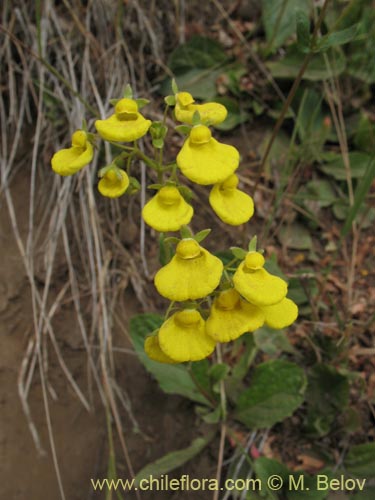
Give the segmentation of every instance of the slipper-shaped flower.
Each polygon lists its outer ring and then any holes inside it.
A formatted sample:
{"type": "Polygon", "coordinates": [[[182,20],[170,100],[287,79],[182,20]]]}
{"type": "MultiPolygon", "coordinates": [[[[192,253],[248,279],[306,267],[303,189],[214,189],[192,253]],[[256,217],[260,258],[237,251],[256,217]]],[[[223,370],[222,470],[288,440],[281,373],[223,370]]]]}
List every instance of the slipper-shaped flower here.
{"type": "Polygon", "coordinates": [[[176,105],[174,110],[176,119],[181,122],[189,124],[192,124],[194,113],[198,110],[201,123],[207,125],[216,125],[222,123],[225,119],[227,115],[227,110],[223,104],[211,102],[200,104],[194,104],[194,98],[187,92],[180,92],[176,94],[176,105]]]}
{"type": "Polygon", "coordinates": [[[142,211],[142,216],[146,223],[157,231],[164,232],[173,231],[177,231],[184,225],[188,225],[193,215],[193,208],[184,199],[177,188],[173,186],[163,186],[158,192],[144,207],[142,211]]]}
{"type": "Polygon", "coordinates": [[[119,197],[124,194],[127,189],[129,185],[129,179],[127,174],[124,170],[114,167],[106,171],[106,172],[99,182],[98,185],[98,190],[103,196],[111,198],[115,198],[119,197]]]}
{"type": "Polygon", "coordinates": [[[93,146],[88,140],[86,132],[82,130],[76,130],[72,136],[72,148],[63,149],[55,153],[52,158],[51,161],[52,168],[54,172],[62,176],[68,176],[76,173],[89,163],[90,163],[93,157],[93,146]]]}
{"type": "Polygon", "coordinates": [[[206,358],[214,351],[216,343],[205,331],[205,323],[199,312],[193,309],[186,309],[172,315],[167,321],[163,323],[159,330],[158,336],[161,349],[168,357],[177,362],[197,361],[206,358]]]}
{"type": "Polygon", "coordinates": [[[265,261],[263,255],[258,252],[249,252],[244,261],[241,262],[233,277],[234,286],[239,293],[247,300],[251,303],[258,306],[270,306],[282,301],[287,293],[287,283],[282,279],[267,272],[263,267],[265,261]]]}
{"type": "Polygon", "coordinates": [[[198,125],[193,127],[190,133],[177,157],[176,161],[178,166],[186,177],[197,184],[205,185],[214,184],[222,182],[226,179],[237,169],[239,162],[239,152],[232,146],[220,143],[212,137],[209,128],[203,125],[198,125]]]}
{"type": "Polygon", "coordinates": [[[155,336],[150,336],[146,338],[144,344],[144,348],[145,352],[149,358],[155,361],[166,364],[172,364],[176,363],[176,361],[167,356],[161,349],[159,343],[158,335],[153,335],[155,336]]]}
{"type": "Polygon", "coordinates": [[[265,324],[270,327],[276,329],[281,329],[291,325],[298,317],[298,307],[290,298],[285,298],[278,303],[274,305],[263,307],[261,309],[265,316],[265,324]]]}
{"type": "Polygon", "coordinates": [[[151,121],[144,118],[138,111],[138,104],[134,99],[124,98],[119,100],[115,106],[115,113],[105,120],[96,120],[95,126],[100,136],[105,140],[117,142],[129,142],[137,140],[145,135],[151,125],[151,121]]]}
{"type": "Polygon", "coordinates": [[[216,214],[221,220],[230,225],[236,226],[247,222],[252,216],[254,212],[254,204],[251,197],[237,188],[239,180],[236,174],[233,174],[223,182],[215,185],[212,189],[209,196],[209,203],[216,214]]]}
{"type": "Polygon", "coordinates": [[[214,291],[219,284],[223,270],[223,265],[222,261],[200,246],[198,242],[191,238],[181,239],[176,248],[176,253],[168,264],[163,267],[156,273],[154,281],[157,289],[160,294],[172,301],[180,301],[193,300],[205,297],[214,291]]]}
{"type": "Polygon", "coordinates": [[[237,338],[247,332],[251,332],[261,327],[264,323],[264,314],[260,308],[247,302],[241,298],[238,292],[234,289],[230,289],[222,292],[215,300],[212,306],[209,317],[206,322],[206,333],[219,342],[228,342],[237,338]]]}

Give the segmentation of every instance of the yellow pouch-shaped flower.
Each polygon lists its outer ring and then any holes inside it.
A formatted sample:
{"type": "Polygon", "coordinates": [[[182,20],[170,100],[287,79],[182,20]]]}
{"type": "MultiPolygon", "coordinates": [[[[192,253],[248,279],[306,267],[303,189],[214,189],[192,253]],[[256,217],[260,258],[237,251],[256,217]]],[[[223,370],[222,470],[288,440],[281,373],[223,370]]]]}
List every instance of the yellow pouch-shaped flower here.
{"type": "Polygon", "coordinates": [[[274,305],[263,307],[261,308],[265,316],[265,324],[270,327],[276,329],[281,329],[291,325],[298,317],[298,307],[290,298],[285,298],[278,303],[274,305]]]}
{"type": "Polygon", "coordinates": [[[192,124],[193,116],[197,110],[199,113],[201,123],[207,125],[214,125],[222,123],[225,119],[227,115],[227,110],[224,105],[218,103],[212,102],[201,104],[194,104],[194,100],[190,93],[184,92],[179,92],[176,96],[175,116],[178,121],[189,124],[192,124]]]}
{"type": "Polygon", "coordinates": [[[239,293],[248,301],[258,306],[270,306],[282,301],[287,293],[287,283],[280,278],[272,275],[263,268],[264,262],[264,258],[259,252],[249,252],[244,260],[237,269],[233,277],[234,286],[239,293]]]}
{"type": "Polygon", "coordinates": [[[112,198],[116,198],[124,194],[127,189],[129,185],[129,179],[127,173],[123,170],[115,167],[108,170],[101,179],[98,184],[98,189],[101,194],[106,197],[112,198]]]}
{"type": "Polygon", "coordinates": [[[93,147],[87,139],[87,135],[85,131],[81,130],[76,130],[72,136],[72,148],[63,149],[55,153],[52,158],[51,161],[52,168],[54,172],[62,176],[68,176],[76,173],[89,163],[90,163],[93,157],[93,147]]]}
{"type": "Polygon", "coordinates": [[[166,186],[161,188],[158,192],[144,207],[142,211],[142,216],[146,223],[157,231],[164,232],[173,231],[177,231],[184,225],[188,225],[193,215],[193,208],[184,199],[177,188],[172,186],[166,186]]]}
{"type": "Polygon", "coordinates": [[[220,281],[223,270],[223,264],[221,260],[211,254],[203,248],[193,239],[188,238],[180,241],[177,246],[175,255],[168,264],[163,267],[156,273],[154,282],[159,294],[173,301],[180,301],[193,300],[205,297],[214,291],[220,281]]]}
{"type": "Polygon", "coordinates": [[[161,349],[159,344],[159,340],[157,335],[153,336],[150,336],[145,339],[144,345],[144,349],[149,358],[155,361],[162,363],[168,364],[172,364],[176,363],[176,361],[167,356],[161,349]]]}
{"type": "Polygon", "coordinates": [[[239,225],[248,221],[252,216],[254,212],[254,204],[252,198],[245,193],[237,189],[238,183],[238,178],[236,174],[233,174],[223,182],[214,186],[211,191],[209,197],[209,202],[214,211],[221,220],[230,225],[239,225]]]}
{"type": "Polygon", "coordinates": [[[219,342],[228,342],[237,338],[247,332],[254,331],[259,328],[264,324],[264,314],[260,308],[254,305],[250,304],[243,300],[235,289],[230,289],[220,293],[213,303],[209,316],[206,322],[206,333],[219,342]]]}
{"type": "Polygon", "coordinates": [[[96,120],[95,126],[100,136],[105,140],[119,142],[132,142],[144,136],[151,125],[151,121],[144,118],[138,111],[138,106],[136,101],[132,99],[123,98],[115,105],[115,113],[105,120],[96,120]]]}
{"type": "Polygon", "coordinates": [[[170,358],[178,362],[197,361],[206,358],[214,351],[216,343],[205,331],[205,322],[197,310],[187,309],[174,314],[161,326],[158,334],[160,347],[165,354],[170,358]]]}
{"type": "Polygon", "coordinates": [[[203,125],[196,125],[191,131],[176,159],[177,164],[185,176],[192,181],[198,184],[205,185],[214,184],[222,182],[230,176],[237,169],[239,162],[239,152],[232,146],[220,143],[212,137],[209,128],[203,125]]]}

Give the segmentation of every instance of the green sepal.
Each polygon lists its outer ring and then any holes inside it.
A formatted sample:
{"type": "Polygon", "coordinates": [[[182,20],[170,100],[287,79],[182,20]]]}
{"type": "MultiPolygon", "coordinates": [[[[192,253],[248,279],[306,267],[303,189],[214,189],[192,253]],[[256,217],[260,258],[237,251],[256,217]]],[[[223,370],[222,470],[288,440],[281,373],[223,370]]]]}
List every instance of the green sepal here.
{"type": "Polygon", "coordinates": [[[191,130],[191,127],[187,125],[177,125],[174,130],[183,135],[189,135],[191,130]]]}
{"type": "Polygon", "coordinates": [[[123,97],[126,98],[132,99],[133,97],[133,93],[132,88],[130,84],[127,84],[124,89],[123,93],[123,97]]]}
{"type": "Polygon", "coordinates": [[[256,252],[257,250],[257,236],[255,235],[250,241],[248,247],[248,251],[251,252],[256,252]]]}
{"type": "Polygon", "coordinates": [[[165,103],[169,106],[175,106],[176,104],[176,99],[174,95],[169,95],[164,98],[165,103]]]}
{"type": "Polygon", "coordinates": [[[192,118],[192,125],[195,126],[201,124],[201,119],[199,111],[195,111],[192,118]]]}
{"type": "Polygon", "coordinates": [[[211,230],[212,229],[205,229],[200,231],[196,234],[195,234],[194,238],[198,243],[202,241],[210,234],[211,230]]]}
{"type": "Polygon", "coordinates": [[[152,184],[146,187],[149,189],[156,190],[160,190],[163,186],[162,184],[152,184]]]}
{"type": "Polygon", "coordinates": [[[139,109],[141,109],[145,106],[150,103],[150,101],[146,99],[140,98],[136,99],[135,100],[137,104],[139,109]]]}
{"type": "Polygon", "coordinates": [[[193,235],[189,227],[185,225],[183,225],[180,230],[180,233],[183,239],[188,238],[192,238],[193,236],[193,235]]]}
{"type": "Polygon", "coordinates": [[[173,94],[177,94],[179,91],[177,84],[175,79],[173,78],[171,82],[171,86],[172,88],[173,94]]]}
{"type": "Polygon", "coordinates": [[[126,193],[131,195],[139,192],[141,188],[141,186],[138,180],[134,177],[129,177],[129,186],[127,189],[126,193]]]}
{"type": "Polygon", "coordinates": [[[193,197],[193,193],[188,187],[184,186],[178,186],[178,190],[185,200],[185,201],[190,202],[193,197]]]}
{"type": "Polygon", "coordinates": [[[230,249],[232,253],[237,259],[242,260],[246,257],[247,253],[245,250],[239,247],[230,247],[230,249]]]}

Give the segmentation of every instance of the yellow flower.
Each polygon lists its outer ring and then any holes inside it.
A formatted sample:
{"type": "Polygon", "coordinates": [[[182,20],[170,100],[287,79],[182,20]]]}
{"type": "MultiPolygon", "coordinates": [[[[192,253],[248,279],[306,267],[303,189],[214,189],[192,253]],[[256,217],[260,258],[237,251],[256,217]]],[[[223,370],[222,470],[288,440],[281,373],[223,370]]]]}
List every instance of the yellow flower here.
{"type": "Polygon", "coordinates": [[[184,199],[177,188],[172,186],[163,186],[158,192],[144,207],[142,211],[143,218],[147,224],[156,230],[161,232],[178,231],[183,225],[187,225],[190,221],[193,215],[193,208],[184,199]]]}
{"type": "Polygon", "coordinates": [[[168,264],[163,267],[156,273],[154,282],[158,291],[162,296],[174,301],[180,301],[193,300],[205,297],[211,293],[218,285],[220,281],[223,269],[223,264],[221,260],[211,254],[203,248],[193,239],[189,238],[180,241],[177,246],[175,255],[168,264]]]}
{"type": "Polygon", "coordinates": [[[209,336],[205,333],[205,323],[198,311],[191,309],[186,309],[172,315],[160,328],[158,335],[161,350],[170,358],[178,362],[197,361],[205,358],[211,354],[215,348],[216,342],[209,336]]]}
{"type": "Polygon", "coordinates": [[[105,120],[98,120],[95,122],[95,126],[100,136],[105,140],[119,142],[129,142],[137,140],[145,135],[151,125],[151,121],[144,118],[138,111],[138,106],[136,101],[128,98],[120,99],[115,106],[115,113],[105,120]]]}
{"type": "Polygon", "coordinates": [[[296,304],[289,298],[285,298],[278,303],[274,305],[262,307],[261,308],[265,316],[265,324],[270,327],[276,329],[281,329],[291,325],[297,318],[298,314],[298,308],[296,304]]]}
{"type": "Polygon", "coordinates": [[[236,174],[233,174],[223,182],[215,185],[212,189],[209,196],[209,203],[219,218],[229,225],[239,225],[245,223],[251,218],[254,212],[254,206],[252,198],[245,193],[237,189],[239,180],[236,174]]]}
{"type": "Polygon", "coordinates": [[[162,363],[168,364],[172,364],[176,363],[176,361],[167,356],[161,349],[159,344],[159,340],[157,335],[153,336],[150,336],[145,339],[144,345],[144,349],[149,358],[155,361],[162,363]]]}
{"type": "Polygon", "coordinates": [[[228,342],[237,338],[243,334],[250,331],[254,331],[259,328],[264,324],[264,315],[261,309],[254,305],[250,304],[243,300],[235,289],[230,289],[222,292],[215,300],[212,306],[209,317],[206,322],[206,333],[218,342],[228,342]]]}
{"type": "Polygon", "coordinates": [[[221,104],[213,102],[210,102],[202,104],[194,104],[194,98],[187,92],[179,92],[176,96],[175,116],[178,121],[189,124],[192,124],[193,115],[197,111],[199,112],[201,123],[208,125],[215,125],[224,121],[227,115],[227,109],[221,104]]]}
{"type": "Polygon", "coordinates": [[[127,174],[124,170],[114,167],[108,170],[101,179],[98,184],[98,189],[101,194],[106,197],[113,198],[119,197],[124,194],[127,189],[129,185],[129,179],[127,174]]]}
{"type": "Polygon", "coordinates": [[[241,263],[237,269],[233,277],[234,286],[239,293],[248,301],[258,306],[269,306],[277,303],[283,300],[287,293],[287,285],[285,281],[278,277],[269,274],[263,267],[265,261],[263,256],[257,252],[249,252],[246,257],[241,263]]]}
{"type": "Polygon", "coordinates": [[[221,143],[212,138],[210,129],[203,125],[196,125],[191,131],[176,159],[178,165],[184,175],[189,179],[197,184],[208,185],[222,182],[226,179],[237,169],[239,162],[239,152],[232,146],[221,143]]]}
{"type": "Polygon", "coordinates": [[[89,163],[90,163],[93,157],[93,148],[90,142],[88,141],[86,132],[82,130],[76,130],[72,136],[72,147],[67,149],[63,149],[55,153],[52,158],[51,161],[52,168],[54,172],[62,176],[68,176],[76,173],[89,163]]]}

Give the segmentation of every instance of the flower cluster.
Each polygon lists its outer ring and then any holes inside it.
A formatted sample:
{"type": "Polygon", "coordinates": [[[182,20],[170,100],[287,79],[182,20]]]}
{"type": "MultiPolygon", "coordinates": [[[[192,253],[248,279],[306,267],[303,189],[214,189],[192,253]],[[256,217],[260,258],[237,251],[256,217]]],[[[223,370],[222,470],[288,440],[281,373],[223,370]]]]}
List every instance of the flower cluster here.
{"type": "Polygon", "coordinates": [[[131,194],[139,189],[137,178],[131,176],[131,170],[141,161],[154,172],[158,182],[148,187],[157,191],[142,208],[142,216],[147,225],[161,233],[181,231],[182,239],[172,238],[177,244],[174,257],[155,274],[155,287],[161,295],[171,301],[170,312],[157,333],[146,338],[145,350],[149,357],[159,362],[172,363],[200,360],[210,355],[218,342],[229,342],[248,332],[252,332],[264,325],[277,329],[290,325],[298,315],[297,306],[287,297],[287,283],[267,272],[263,255],[250,245],[249,250],[233,260],[237,267],[229,269],[220,259],[209,252],[199,244],[203,237],[194,237],[186,227],[193,219],[192,191],[181,182],[181,177],[201,186],[210,186],[208,201],[216,215],[226,224],[237,226],[248,222],[255,212],[252,197],[239,189],[239,177],[236,173],[240,163],[240,154],[235,147],[222,143],[213,137],[211,127],[225,121],[227,110],[222,104],[211,102],[198,104],[189,92],[180,92],[173,83],[174,94],[165,98],[166,111],[162,122],[148,120],[139,111],[148,101],[133,98],[130,86],[126,88],[123,98],[111,101],[115,111],[109,117],[94,121],[97,134],[89,133],[86,125],[72,134],[72,147],[56,152],[51,161],[53,171],[63,176],[69,176],[78,172],[92,161],[96,140],[102,138],[121,151],[110,163],[99,170],[98,190],[104,197],[117,198],[127,192],[131,194]],[[174,163],[163,162],[164,143],[168,132],[166,124],[167,110],[174,107],[173,117],[182,124],[174,128],[186,137],[174,163]],[[151,158],[139,147],[137,141],[149,133],[155,154],[151,158]]]}
{"type": "Polygon", "coordinates": [[[160,362],[171,363],[201,360],[212,353],[217,342],[229,342],[248,332],[252,332],[265,325],[275,329],[285,328],[294,322],[298,314],[298,309],[295,303],[287,297],[287,285],[285,281],[263,269],[265,261],[262,254],[256,251],[249,251],[240,263],[232,277],[224,272],[224,266],[221,260],[207,251],[194,238],[183,238],[177,245],[175,254],[171,261],[157,272],[155,278],[155,285],[160,295],[174,302],[181,302],[178,311],[171,315],[162,325],[156,335],[146,338],[145,350],[149,357],[160,362]]]}

